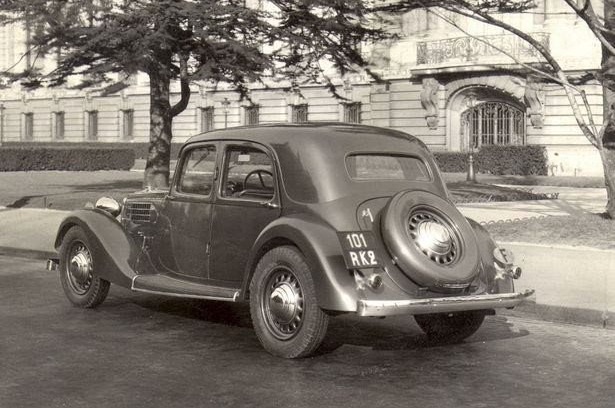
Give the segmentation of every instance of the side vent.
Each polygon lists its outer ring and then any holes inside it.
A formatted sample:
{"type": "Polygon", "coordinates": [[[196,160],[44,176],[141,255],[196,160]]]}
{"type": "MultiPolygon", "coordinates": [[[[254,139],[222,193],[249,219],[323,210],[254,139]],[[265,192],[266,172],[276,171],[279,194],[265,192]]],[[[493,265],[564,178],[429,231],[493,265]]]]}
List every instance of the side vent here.
{"type": "Polygon", "coordinates": [[[135,223],[147,223],[155,221],[156,214],[153,206],[151,203],[143,202],[127,202],[125,205],[125,218],[135,223]]]}

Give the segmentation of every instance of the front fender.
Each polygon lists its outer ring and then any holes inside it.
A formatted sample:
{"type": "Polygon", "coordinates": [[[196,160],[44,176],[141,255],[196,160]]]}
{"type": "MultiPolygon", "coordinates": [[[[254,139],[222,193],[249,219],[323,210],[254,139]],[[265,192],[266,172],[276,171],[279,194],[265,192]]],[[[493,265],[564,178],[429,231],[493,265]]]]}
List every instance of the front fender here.
{"type": "Polygon", "coordinates": [[[61,222],[54,245],[58,252],[67,231],[74,226],[78,226],[82,228],[86,235],[90,244],[94,263],[94,273],[98,276],[113,283],[127,288],[131,287],[132,279],[136,274],[134,268],[141,252],[140,248],[135,244],[131,237],[127,235],[118,221],[107,213],[101,210],[91,209],[93,210],[78,210],[73,212],[61,222]]]}
{"type": "Polygon", "coordinates": [[[346,267],[343,259],[341,246],[337,237],[335,230],[315,217],[305,214],[292,214],[275,220],[262,231],[251,250],[244,276],[242,294],[247,294],[251,278],[257,263],[266,252],[279,245],[294,245],[303,253],[311,269],[319,305],[323,309],[338,311],[356,311],[358,297],[353,276],[346,267]]]}

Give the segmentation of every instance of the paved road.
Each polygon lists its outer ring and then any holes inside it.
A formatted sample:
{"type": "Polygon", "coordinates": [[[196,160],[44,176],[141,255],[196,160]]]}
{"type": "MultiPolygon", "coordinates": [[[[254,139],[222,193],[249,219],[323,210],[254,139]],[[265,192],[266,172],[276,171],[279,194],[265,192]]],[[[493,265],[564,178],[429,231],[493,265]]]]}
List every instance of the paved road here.
{"type": "Polygon", "coordinates": [[[131,293],[114,287],[107,301],[97,310],[83,310],[71,307],[63,297],[56,274],[42,270],[42,262],[0,256],[0,407],[165,407],[439,407],[612,407],[615,394],[615,330],[550,323],[512,315],[490,316],[481,330],[463,344],[452,346],[430,344],[408,317],[362,320],[351,317],[336,318],[331,326],[327,352],[315,358],[289,362],[270,356],[261,349],[252,331],[247,307],[239,305],[165,298],[131,293]]]}

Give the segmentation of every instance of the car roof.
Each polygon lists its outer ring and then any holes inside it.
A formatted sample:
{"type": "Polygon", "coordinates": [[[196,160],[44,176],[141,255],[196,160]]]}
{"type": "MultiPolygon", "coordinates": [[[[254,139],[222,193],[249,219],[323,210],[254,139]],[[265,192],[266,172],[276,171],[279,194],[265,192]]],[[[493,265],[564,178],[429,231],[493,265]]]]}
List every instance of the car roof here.
{"type": "MultiPolygon", "coordinates": [[[[275,152],[282,172],[282,178],[288,195],[295,201],[315,203],[329,201],[354,193],[364,193],[367,189],[375,194],[379,192],[384,195],[392,191],[399,191],[400,187],[398,182],[376,180],[370,183],[363,182],[359,183],[349,179],[345,165],[345,157],[350,154],[397,154],[417,156],[430,167],[435,168],[432,157],[423,142],[413,136],[399,131],[378,127],[337,122],[319,122],[298,124],[275,124],[232,128],[208,132],[195,136],[188,141],[186,146],[196,143],[221,140],[225,141],[252,142],[263,144],[275,152]]],[[[434,169],[434,177],[441,183],[434,169]]]]}
{"type": "Polygon", "coordinates": [[[305,142],[307,138],[315,142],[328,141],[331,137],[348,139],[348,143],[353,144],[357,142],[362,138],[361,142],[365,142],[365,137],[403,141],[417,141],[422,144],[416,137],[400,131],[379,127],[340,122],[308,122],[306,123],[276,123],[253,126],[245,126],[209,131],[190,138],[187,143],[197,142],[209,140],[224,139],[251,140],[265,144],[291,143],[299,139],[305,142]]]}

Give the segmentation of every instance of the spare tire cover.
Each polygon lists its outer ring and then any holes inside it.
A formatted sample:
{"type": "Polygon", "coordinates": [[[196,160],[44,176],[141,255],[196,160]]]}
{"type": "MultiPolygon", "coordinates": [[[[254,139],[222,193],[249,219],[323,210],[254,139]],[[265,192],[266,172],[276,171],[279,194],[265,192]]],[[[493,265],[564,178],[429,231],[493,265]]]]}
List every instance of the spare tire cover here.
{"type": "Polygon", "coordinates": [[[384,242],[397,264],[406,275],[419,285],[438,291],[448,291],[452,289],[466,287],[475,277],[479,271],[480,256],[474,232],[465,218],[453,204],[430,192],[413,190],[401,192],[392,197],[382,213],[381,228],[384,242]]]}

